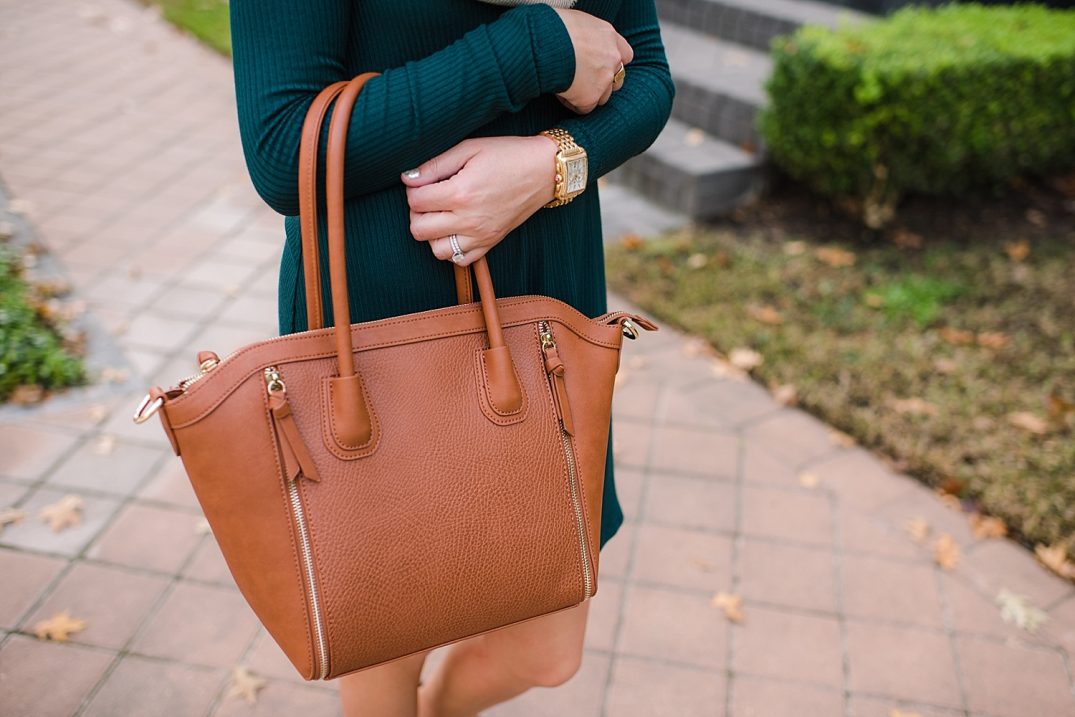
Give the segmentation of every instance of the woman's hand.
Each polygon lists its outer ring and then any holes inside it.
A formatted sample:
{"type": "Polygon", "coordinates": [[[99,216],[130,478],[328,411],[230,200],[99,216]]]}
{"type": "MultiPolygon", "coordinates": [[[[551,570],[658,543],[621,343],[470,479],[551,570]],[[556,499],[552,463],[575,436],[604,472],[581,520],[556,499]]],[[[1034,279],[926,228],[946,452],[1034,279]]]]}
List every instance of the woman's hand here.
{"type": "Polygon", "coordinates": [[[554,8],[563,21],[573,44],[575,55],[575,74],[573,83],[567,90],[556,95],[562,103],[579,114],[587,114],[598,106],[606,103],[611,95],[613,78],[621,64],[626,65],[632,61],[634,53],[629,43],[606,21],[579,10],[554,8]]]}
{"type": "Polygon", "coordinates": [[[508,234],[554,197],[555,157],[558,147],[555,141],[543,135],[471,138],[465,140],[419,166],[415,177],[414,170],[402,175],[410,208],[410,230],[415,240],[428,242],[435,256],[450,261],[453,251],[448,237],[454,233],[465,256],[460,265],[469,265],[485,254],[508,234]]]}

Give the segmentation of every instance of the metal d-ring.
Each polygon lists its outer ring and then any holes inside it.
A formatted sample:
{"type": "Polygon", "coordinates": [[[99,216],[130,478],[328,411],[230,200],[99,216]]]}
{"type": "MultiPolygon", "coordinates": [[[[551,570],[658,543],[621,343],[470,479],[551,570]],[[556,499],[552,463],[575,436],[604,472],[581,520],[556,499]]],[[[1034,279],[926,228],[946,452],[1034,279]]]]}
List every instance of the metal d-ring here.
{"type": "Polygon", "coordinates": [[[632,340],[638,339],[639,333],[637,326],[629,319],[626,318],[621,321],[621,329],[624,336],[632,340]]]}
{"type": "Polygon", "coordinates": [[[141,424],[147,421],[160,410],[164,402],[164,396],[159,396],[154,399],[147,393],[140,403],[132,418],[135,424],[141,424]]]}

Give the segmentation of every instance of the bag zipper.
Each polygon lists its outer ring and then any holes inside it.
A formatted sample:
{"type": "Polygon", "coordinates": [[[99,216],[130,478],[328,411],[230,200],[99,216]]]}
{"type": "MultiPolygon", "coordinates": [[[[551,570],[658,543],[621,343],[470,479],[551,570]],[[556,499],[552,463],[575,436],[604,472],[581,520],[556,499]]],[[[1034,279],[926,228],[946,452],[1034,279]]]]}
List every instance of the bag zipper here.
{"type": "Polygon", "coordinates": [[[584,600],[593,595],[593,580],[588,539],[586,535],[584,516],[574,451],[571,439],[574,430],[564,377],[564,365],[559,357],[550,324],[546,321],[540,321],[538,325],[542,352],[548,377],[550,381],[559,423],[562,446],[568,470],[569,483],[572,502],[575,514],[580,553],[582,562],[584,585],[584,600]]]}
{"type": "MultiPolygon", "coordinates": [[[[296,525],[300,540],[302,566],[305,574],[309,600],[315,628],[315,660],[317,669],[312,679],[322,679],[328,674],[328,660],[324,624],[316,582],[312,556],[312,550],[307,522],[300,495],[297,476],[288,476],[287,484],[292,515],[296,525]]],[[[266,386],[270,399],[283,399],[286,403],[286,387],[277,368],[269,367],[264,372],[266,386]]],[[[288,438],[283,438],[280,443],[286,442],[288,438]]]]}

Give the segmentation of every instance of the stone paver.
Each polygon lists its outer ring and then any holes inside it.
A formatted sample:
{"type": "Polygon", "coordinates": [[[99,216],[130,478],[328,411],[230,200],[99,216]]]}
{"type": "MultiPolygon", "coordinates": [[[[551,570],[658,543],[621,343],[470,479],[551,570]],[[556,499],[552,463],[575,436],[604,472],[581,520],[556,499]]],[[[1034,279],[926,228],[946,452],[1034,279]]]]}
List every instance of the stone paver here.
{"type": "MultiPolygon", "coordinates": [[[[777,405],[763,388],[719,367],[697,343],[666,329],[626,346],[615,403],[615,457],[627,524],[601,554],[601,588],[592,606],[583,668],[564,688],[537,690],[487,713],[499,717],[695,717],[887,717],[894,708],[928,717],[1067,717],[1075,714],[1070,668],[1075,654],[1075,589],[1041,569],[1024,549],[1008,541],[976,541],[961,515],[863,449],[842,447],[816,418],[777,405]],[[965,552],[954,572],[942,572],[903,529],[914,516],[953,536],[965,552]],[[1001,588],[1022,594],[1051,618],[1034,636],[1002,620],[995,599],[1001,588]],[[745,621],[732,625],[710,601],[718,590],[743,595],[745,621]],[[801,482],[804,471],[818,478],[815,488],[801,482]]],[[[45,0],[0,3],[0,176],[96,318],[144,382],[170,383],[191,371],[196,349],[223,352],[272,334],[282,220],[265,207],[249,184],[238,141],[229,64],[131,1],[105,0],[81,5],[45,0]]],[[[118,394],[76,392],[32,410],[0,410],[0,508],[21,507],[28,517],[0,533],[0,713],[17,716],[340,714],[334,685],[304,683],[239,596],[212,536],[202,532],[197,500],[158,428],[132,426],[128,414],[141,394],[126,385],[118,394]],[[36,516],[41,507],[69,493],[84,498],[83,523],[55,534],[36,516]],[[88,623],[67,645],[33,639],[33,624],[66,609],[88,623]],[[242,664],[268,681],[255,705],[226,696],[229,671],[242,664]]],[[[630,195],[611,185],[603,195],[610,235],[656,228],[628,226],[630,195]]]]}

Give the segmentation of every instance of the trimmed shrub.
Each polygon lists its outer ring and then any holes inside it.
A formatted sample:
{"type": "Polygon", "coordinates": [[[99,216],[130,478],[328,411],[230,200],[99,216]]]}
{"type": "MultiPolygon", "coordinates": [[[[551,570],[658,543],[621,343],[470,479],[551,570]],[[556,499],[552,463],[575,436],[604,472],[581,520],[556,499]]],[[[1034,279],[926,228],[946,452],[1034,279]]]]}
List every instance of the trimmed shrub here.
{"type": "Polygon", "coordinates": [[[810,26],[773,42],[774,71],[766,86],[772,102],[761,114],[760,127],[773,161],[789,174],[827,195],[858,200],[868,225],[878,227],[890,219],[900,197],[907,193],[947,195],[1000,188],[1018,176],[1042,174],[1075,166],[1075,13],[1030,5],[996,7],[968,4],[935,8],[905,8],[882,20],[832,29],[810,26]]]}

